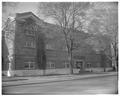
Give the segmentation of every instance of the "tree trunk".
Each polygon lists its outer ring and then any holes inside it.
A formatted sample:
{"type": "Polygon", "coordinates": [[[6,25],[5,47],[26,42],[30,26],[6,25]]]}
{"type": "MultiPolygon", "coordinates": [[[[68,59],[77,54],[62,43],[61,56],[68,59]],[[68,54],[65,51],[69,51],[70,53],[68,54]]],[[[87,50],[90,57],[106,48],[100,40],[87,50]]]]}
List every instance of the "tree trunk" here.
{"type": "Polygon", "coordinates": [[[103,71],[106,72],[106,57],[104,51],[101,51],[101,64],[103,68],[103,71]]]}
{"type": "Polygon", "coordinates": [[[114,71],[117,71],[118,67],[117,69],[118,66],[117,65],[118,58],[117,57],[116,51],[116,47],[113,46],[113,44],[111,44],[111,48],[112,58],[112,65],[114,69],[115,67],[114,71]]]}
{"type": "Polygon", "coordinates": [[[113,57],[112,62],[113,67],[115,68],[114,71],[118,71],[117,68],[117,62],[115,57],[113,57]]]}
{"type": "Polygon", "coordinates": [[[72,56],[72,52],[71,50],[69,54],[70,58],[70,74],[73,74],[73,60],[72,56]]]}

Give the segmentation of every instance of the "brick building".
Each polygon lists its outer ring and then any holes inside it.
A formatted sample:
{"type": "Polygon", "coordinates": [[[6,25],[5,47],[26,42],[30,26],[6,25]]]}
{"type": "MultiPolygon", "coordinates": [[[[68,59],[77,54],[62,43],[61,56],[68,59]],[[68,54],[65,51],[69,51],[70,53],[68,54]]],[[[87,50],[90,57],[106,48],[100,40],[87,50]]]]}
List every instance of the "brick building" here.
{"type": "MultiPolygon", "coordinates": [[[[13,70],[37,70],[44,69],[45,67],[48,69],[62,69],[69,68],[69,59],[67,55],[68,55],[66,49],[64,40],[63,36],[60,32],[60,30],[59,26],[47,23],[40,19],[32,13],[31,12],[27,12],[25,13],[18,13],[16,16],[15,21],[16,19],[15,26],[15,55],[14,53],[15,59],[15,63],[13,66],[13,70]]],[[[73,62],[75,70],[77,67],[76,65],[78,64],[84,69],[92,67],[102,67],[101,64],[101,55],[95,52],[90,46],[85,43],[85,39],[89,36],[89,34],[82,32],[77,32],[77,30],[74,34],[75,37],[77,41],[80,41],[80,47],[73,52],[73,62]]],[[[108,67],[110,66],[112,65],[108,65],[108,67]]]]}

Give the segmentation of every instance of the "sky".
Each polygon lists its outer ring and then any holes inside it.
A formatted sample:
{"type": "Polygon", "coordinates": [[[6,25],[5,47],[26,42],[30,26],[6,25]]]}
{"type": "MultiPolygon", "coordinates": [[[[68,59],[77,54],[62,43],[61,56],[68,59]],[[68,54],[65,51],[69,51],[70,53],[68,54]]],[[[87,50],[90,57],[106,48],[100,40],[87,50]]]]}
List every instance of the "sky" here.
{"type": "Polygon", "coordinates": [[[37,2],[33,3],[28,2],[24,3],[26,2],[22,3],[22,1],[18,6],[16,10],[16,12],[26,12],[31,11],[35,14],[37,14],[38,3],[37,2]]]}
{"type": "MultiPolygon", "coordinates": [[[[5,5],[6,11],[7,12],[2,12],[2,16],[5,21],[6,19],[7,18],[10,16],[15,16],[15,13],[19,13],[28,12],[32,12],[37,16],[38,16],[37,12],[38,14],[38,7],[39,3],[37,2],[20,2],[16,4],[18,5],[14,8],[10,6],[10,4],[6,6],[5,5]]],[[[44,18],[42,14],[39,14],[39,18],[44,20],[45,22],[52,23],[52,20],[47,18],[44,18]]],[[[12,4],[12,3],[11,2],[11,4],[12,4]]],[[[3,6],[3,8],[4,8],[4,7],[3,6]]]]}
{"type": "MultiPolygon", "coordinates": [[[[37,16],[41,19],[45,21],[45,22],[52,23],[53,23],[53,20],[48,18],[46,18],[41,14],[39,14],[39,17],[38,14],[38,7],[39,3],[37,2],[16,2],[17,6],[14,7],[10,6],[14,3],[12,1],[11,4],[6,4],[8,5],[2,8],[4,9],[5,7],[6,11],[7,12],[2,12],[3,21],[4,20],[5,20],[10,16],[14,16],[15,18],[15,13],[16,13],[30,12],[31,11],[32,12],[37,16]]],[[[98,3],[98,1],[95,7],[96,8],[101,8],[99,9],[106,7],[106,9],[108,4],[109,5],[113,3],[103,3],[104,2],[98,3]],[[105,4],[106,4],[106,6],[104,5],[105,4]]]]}

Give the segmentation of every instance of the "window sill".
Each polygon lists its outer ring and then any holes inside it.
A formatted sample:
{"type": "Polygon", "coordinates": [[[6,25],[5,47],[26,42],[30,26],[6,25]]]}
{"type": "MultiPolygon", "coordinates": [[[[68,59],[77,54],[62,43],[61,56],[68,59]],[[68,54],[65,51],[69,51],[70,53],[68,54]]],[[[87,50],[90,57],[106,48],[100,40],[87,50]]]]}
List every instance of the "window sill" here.
{"type": "Polygon", "coordinates": [[[37,47],[30,47],[24,46],[24,48],[36,49],[35,48],[37,47]]]}
{"type": "Polygon", "coordinates": [[[24,34],[27,36],[33,36],[34,37],[36,35],[24,34]]]}
{"type": "Polygon", "coordinates": [[[24,70],[36,70],[34,69],[29,69],[25,68],[24,70]]]}

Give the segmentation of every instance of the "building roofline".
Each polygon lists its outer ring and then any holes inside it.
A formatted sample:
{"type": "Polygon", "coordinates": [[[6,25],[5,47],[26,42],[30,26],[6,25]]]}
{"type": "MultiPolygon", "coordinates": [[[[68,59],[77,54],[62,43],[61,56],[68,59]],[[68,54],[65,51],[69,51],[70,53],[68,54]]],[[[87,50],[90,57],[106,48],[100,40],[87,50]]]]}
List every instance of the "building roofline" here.
{"type": "MultiPolygon", "coordinates": [[[[56,27],[56,29],[59,29],[61,27],[57,25],[54,24],[51,24],[52,23],[44,22],[44,20],[41,19],[35,15],[33,12],[16,13],[16,17],[15,20],[25,21],[26,18],[30,18],[33,19],[38,25],[42,25],[44,26],[47,27],[47,26],[56,27]],[[59,27],[59,28],[58,27],[59,27]]],[[[78,31],[82,33],[88,34],[89,33],[82,32],[78,30],[75,31],[76,34],[78,31]]]]}
{"type": "Polygon", "coordinates": [[[14,19],[19,20],[21,20],[19,19],[23,20],[27,18],[31,18],[37,22],[45,22],[31,12],[25,12],[23,13],[16,13],[16,18],[14,19]]]}

